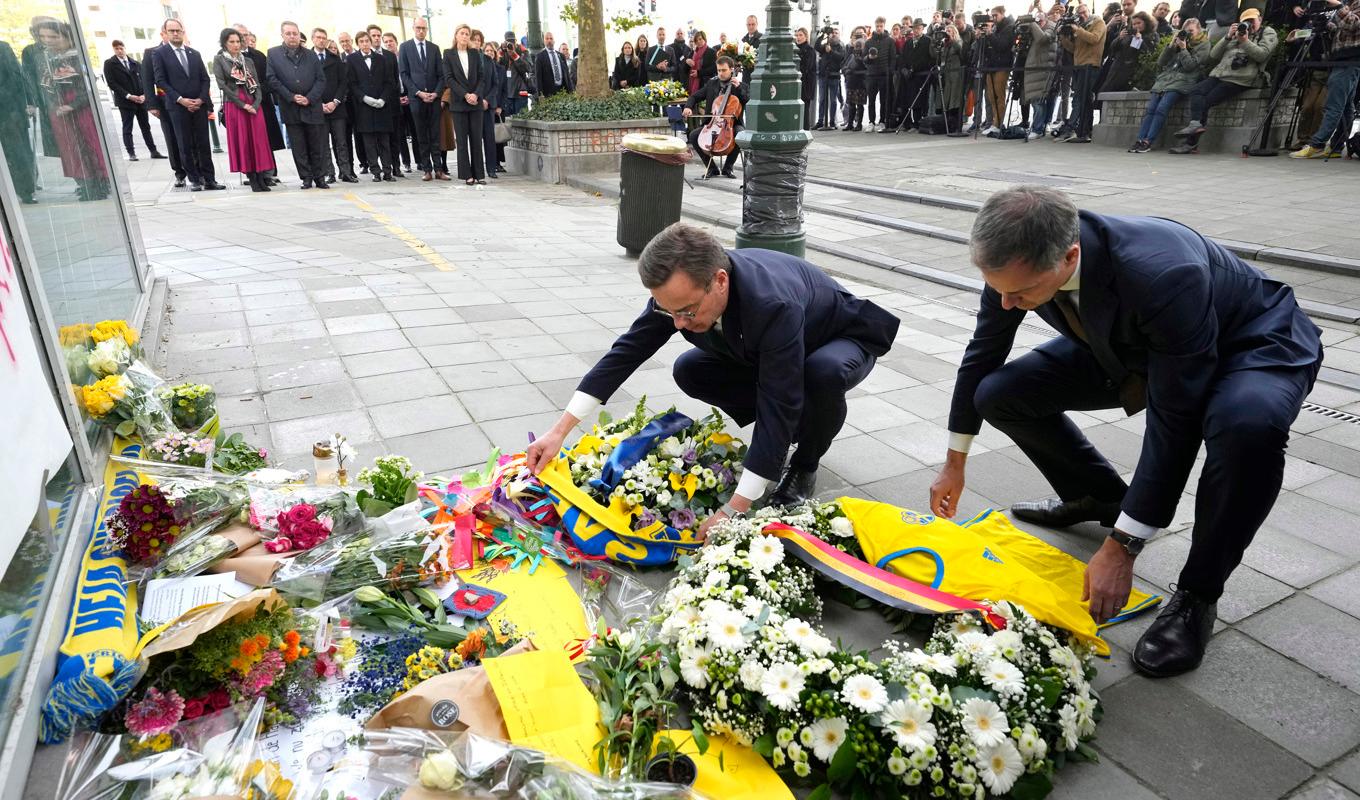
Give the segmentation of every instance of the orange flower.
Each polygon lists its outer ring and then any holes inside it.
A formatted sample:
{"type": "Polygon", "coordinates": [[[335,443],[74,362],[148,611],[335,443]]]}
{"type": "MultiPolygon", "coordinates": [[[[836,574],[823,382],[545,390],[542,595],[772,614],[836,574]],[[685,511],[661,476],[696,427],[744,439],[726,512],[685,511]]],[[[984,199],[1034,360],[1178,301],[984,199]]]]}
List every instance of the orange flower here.
{"type": "Polygon", "coordinates": [[[250,638],[241,643],[239,650],[241,655],[248,659],[252,659],[259,654],[260,649],[254,638],[250,638]]]}
{"type": "Polygon", "coordinates": [[[468,633],[465,639],[457,645],[456,652],[464,661],[479,659],[485,653],[486,647],[485,637],[487,632],[486,628],[478,628],[468,633]]]}
{"type": "Polygon", "coordinates": [[[270,640],[266,634],[260,633],[254,637],[256,643],[261,650],[269,646],[270,640]]]}
{"type": "Polygon", "coordinates": [[[296,646],[300,641],[300,634],[295,630],[289,630],[284,635],[283,639],[285,643],[291,646],[296,646]]]}
{"type": "Polygon", "coordinates": [[[300,656],[305,657],[310,654],[310,649],[304,646],[300,648],[300,656]]]}
{"type": "Polygon", "coordinates": [[[230,666],[235,671],[243,673],[247,671],[245,664],[239,657],[231,659],[230,666]]]}

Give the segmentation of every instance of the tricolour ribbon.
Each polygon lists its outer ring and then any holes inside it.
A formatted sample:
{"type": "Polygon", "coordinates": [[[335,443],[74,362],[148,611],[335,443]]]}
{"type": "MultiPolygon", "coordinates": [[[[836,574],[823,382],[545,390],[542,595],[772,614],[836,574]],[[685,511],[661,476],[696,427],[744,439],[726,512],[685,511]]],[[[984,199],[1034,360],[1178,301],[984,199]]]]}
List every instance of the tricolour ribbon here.
{"type": "Polygon", "coordinates": [[[1006,628],[1005,620],[986,606],[975,601],[943,592],[883,570],[833,547],[819,538],[782,523],[771,523],[762,530],[779,537],[788,549],[812,568],[828,579],[852,589],[880,603],[907,612],[933,615],[945,613],[978,612],[996,629],[1006,628]]]}

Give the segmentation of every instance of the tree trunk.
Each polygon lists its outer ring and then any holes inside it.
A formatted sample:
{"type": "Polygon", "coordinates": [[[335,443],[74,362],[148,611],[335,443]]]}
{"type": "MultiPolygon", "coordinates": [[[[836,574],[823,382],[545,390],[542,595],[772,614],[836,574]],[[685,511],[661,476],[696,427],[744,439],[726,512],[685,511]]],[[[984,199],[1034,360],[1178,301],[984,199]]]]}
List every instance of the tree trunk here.
{"type": "Polygon", "coordinates": [[[577,94],[586,97],[604,97],[610,94],[605,36],[603,0],[578,0],[578,39],[579,53],[577,94]]]}

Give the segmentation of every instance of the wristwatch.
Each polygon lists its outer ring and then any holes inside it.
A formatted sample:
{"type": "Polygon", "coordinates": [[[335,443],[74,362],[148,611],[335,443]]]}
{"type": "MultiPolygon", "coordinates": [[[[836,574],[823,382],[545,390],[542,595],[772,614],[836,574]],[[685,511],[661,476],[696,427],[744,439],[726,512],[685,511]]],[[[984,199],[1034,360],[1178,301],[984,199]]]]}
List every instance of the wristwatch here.
{"type": "Polygon", "coordinates": [[[739,519],[745,517],[745,512],[738,511],[727,502],[722,504],[719,510],[729,519],[739,519]]]}
{"type": "Polygon", "coordinates": [[[1117,530],[1112,530],[1109,537],[1122,547],[1127,554],[1131,557],[1136,557],[1142,550],[1146,543],[1145,539],[1127,534],[1117,530]]]}

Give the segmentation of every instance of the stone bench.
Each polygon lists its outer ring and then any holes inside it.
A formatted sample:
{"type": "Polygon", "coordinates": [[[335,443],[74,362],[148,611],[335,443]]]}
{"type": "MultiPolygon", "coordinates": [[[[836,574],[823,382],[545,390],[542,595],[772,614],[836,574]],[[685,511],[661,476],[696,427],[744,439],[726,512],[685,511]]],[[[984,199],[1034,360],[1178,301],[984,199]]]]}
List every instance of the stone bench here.
{"type": "MultiPolygon", "coordinates": [[[[1240,153],[1243,146],[1258,147],[1259,139],[1253,139],[1253,134],[1265,115],[1271,96],[1270,89],[1248,89],[1231,100],[1213,107],[1209,113],[1208,130],[1199,141],[1200,152],[1223,152],[1240,153]]],[[[1126,148],[1135,141],[1147,106],[1149,92],[1142,91],[1100,93],[1099,97],[1102,104],[1098,123],[1093,127],[1092,138],[1094,143],[1126,148]]],[[[1178,101],[1170,111],[1158,140],[1152,143],[1156,149],[1165,149],[1178,143],[1173,134],[1190,122],[1188,96],[1178,101]]],[[[1285,147],[1283,140],[1294,106],[1296,90],[1290,88],[1281,100],[1272,123],[1268,144],[1273,147],[1285,147]]]]}

